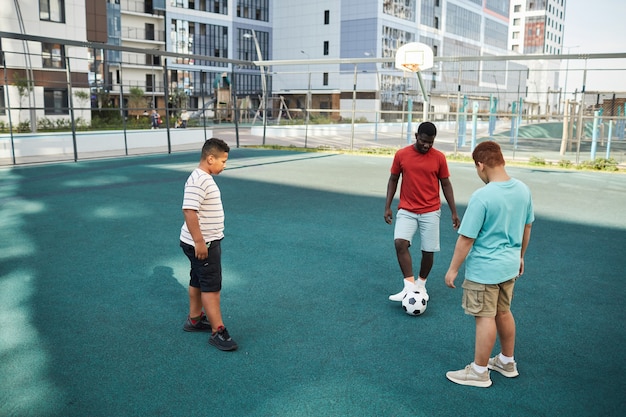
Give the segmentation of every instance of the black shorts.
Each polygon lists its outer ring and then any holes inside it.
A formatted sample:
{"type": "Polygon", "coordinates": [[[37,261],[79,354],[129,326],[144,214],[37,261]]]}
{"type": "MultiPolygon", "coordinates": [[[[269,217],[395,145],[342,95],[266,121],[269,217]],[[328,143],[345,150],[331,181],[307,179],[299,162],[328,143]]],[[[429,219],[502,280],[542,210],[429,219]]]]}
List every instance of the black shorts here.
{"type": "Polygon", "coordinates": [[[189,285],[196,288],[200,288],[202,292],[217,292],[221,291],[222,281],[221,254],[221,249],[220,240],[218,240],[207,243],[208,249],[208,257],[203,260],[196,259],[194,246],[188,244],[181,241],[180,245],[191,264],[189,285]]]}

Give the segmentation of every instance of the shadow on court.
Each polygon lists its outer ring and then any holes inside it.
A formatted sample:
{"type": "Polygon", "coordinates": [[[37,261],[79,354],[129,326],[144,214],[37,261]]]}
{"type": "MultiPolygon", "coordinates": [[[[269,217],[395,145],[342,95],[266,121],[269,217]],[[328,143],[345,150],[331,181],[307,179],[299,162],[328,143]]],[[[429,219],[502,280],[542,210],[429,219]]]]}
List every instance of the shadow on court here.
{"type": "MultiPolygon", "coordinates": [[[[225,172],[218,177],[226,215],[226,237],[223,243],[224,286],[222,300],[225,323],[240,346],[237,352],[221,352],[209,346],[207,334],[188,334],[181,330],[187,311],[188,264],[178,245],[183,184],[197,164],[198,153],[191,153],[0,169],[0,326],[0,415],[30,416],[481,416],[624,415],[625,365],[620,349],[626,342],[623,281],[626,228],[622,212],[626,204],[626,175],[509,168],[509,173],[527,183],[533,192],[537,217],[526,260],[526,274],[518,281],[513,309],[518,325],[516,356],[521,376],[511,380],[492,372],[493,386],[485,389],[458,386],[445,379],[445,371],[463,367],[473,359],[473,320],[461,310],[461,289],[446,289],[443,280],[456,240],[447,205],[442,210],[441,247],[428,283],[431,300],[424,316],[410,317],[386,298],[402,284],[393,246],[393,228],[383,221],[384,198],[391,158],[241,149],[233,149],[225,172]]],[[[471,164],[449,164],[460,215],[472,191],[482,186],[471,164]]]]}

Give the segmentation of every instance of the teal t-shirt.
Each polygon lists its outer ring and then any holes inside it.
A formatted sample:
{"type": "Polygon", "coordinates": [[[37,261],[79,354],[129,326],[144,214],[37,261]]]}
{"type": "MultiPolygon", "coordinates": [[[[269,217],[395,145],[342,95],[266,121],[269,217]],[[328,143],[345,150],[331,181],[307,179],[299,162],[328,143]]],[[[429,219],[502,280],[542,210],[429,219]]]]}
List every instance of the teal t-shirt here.
{"type": "Polygon", "coordinates": [[[475,239],[474,244],[465,261],[465,278],[478,283],[487,284],[496,284],[504,282],[517,276],[519,272],[521,253],[521,246],[525,225],[534,222],[533,202],[529,188],[520,181],[512,178],[505,182],[492,182],[474,192],[471,197],[461,223],[458,233],[467,237],[475,239]]]}

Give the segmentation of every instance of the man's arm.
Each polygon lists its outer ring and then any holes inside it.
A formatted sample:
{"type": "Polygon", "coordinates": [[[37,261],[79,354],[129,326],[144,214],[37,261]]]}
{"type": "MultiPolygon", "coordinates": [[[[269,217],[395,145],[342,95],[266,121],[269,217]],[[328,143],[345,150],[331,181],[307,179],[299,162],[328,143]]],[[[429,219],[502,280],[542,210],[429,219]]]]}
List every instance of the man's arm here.
{"type": "Polygon", "coordinates": [[[208,258],[208,249],[200,228],[199,220],[197,211],[192,209],[183,209],[184,218],[188,229],[194,241],[195,251],[195,257],[201,260],[208,258]]]}
{"type": "Polygon", "coordinates": [[[384,218],[386,223],[391,224],[392,222],[393,216],[392,212],[391,207],[397,188],[399,177],[399,175],[391,174],[388,181],[387,190],[385,209],[384,214],[384,218]]]}
{"type": "Polygon", "coordinates": [[[475,239],[467,237],[463,235],[459,235],[457,242],[455,246],[455,250],[452,258],[450,264],[449,268],[445,276],[445,282],[447,286],[451,288],[455,288],[454,282],[458,274],[459,269],[465,260],[474,243],[475,239]]]}
{"type": "Polygon", "coordinates": [[[442,188],[444,196],[451,211],[452,215],[452,220],[453,228],[457,230],[460,225],[460,220],[458,216],[454,198],[453,188],[449,178],[441,178],[440,181],[442,188]]]}
{"type": "Polygon", "coordinates": [[[529,243],[531,233],[532,223],[528,224],[526,224],[524,229],[522,242],[521,249],[521,254],[520,263],[519,276],[523,275],[524,269],[524,256],[529,243]]]}

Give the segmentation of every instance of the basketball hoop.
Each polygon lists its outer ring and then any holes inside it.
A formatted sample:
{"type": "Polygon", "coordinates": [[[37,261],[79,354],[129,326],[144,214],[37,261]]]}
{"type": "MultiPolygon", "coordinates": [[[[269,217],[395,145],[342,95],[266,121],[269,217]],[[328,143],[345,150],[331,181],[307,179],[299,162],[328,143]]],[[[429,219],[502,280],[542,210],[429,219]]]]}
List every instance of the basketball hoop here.
{"type": "Polygon", "coordinates": [[[413,72],[418,72],[420,69],[420,65],[416,63],[403,63],[405,64],[401,64],[401,68],[406,71],[413,72]]]}
{"type": "Polygon", "coordinates": [[[401,70],[415,73],[419,71],[433,67],[434,64],[433,53],[432,49],[426,44],[414,42],[415,43],[409,43],[402,46],[396,51],[395,64],[396,68],[401,70]]]}

